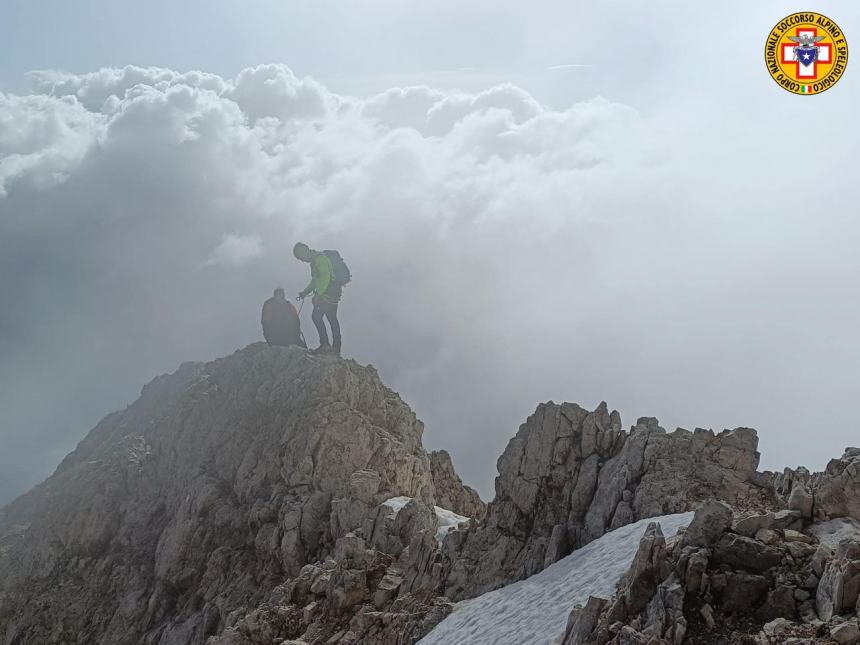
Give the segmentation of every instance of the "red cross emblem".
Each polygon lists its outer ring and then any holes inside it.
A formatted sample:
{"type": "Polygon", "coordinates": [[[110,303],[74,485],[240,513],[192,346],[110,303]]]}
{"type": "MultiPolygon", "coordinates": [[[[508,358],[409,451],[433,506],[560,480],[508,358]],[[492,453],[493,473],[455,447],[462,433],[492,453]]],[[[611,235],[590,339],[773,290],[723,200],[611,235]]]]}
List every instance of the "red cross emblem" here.
{"type": "MultiPolygon", "coordinates": [[[[818,57],[806,66],[795,57],[795,45],[791,43],[782,43],[780,47],[781,62],[784,64],[794,64],[795,68],[795,78],[802,81],[818,79],[818,63],[830,64],[833,60],[831,48],[831,44],[818,44],[818,57]]],[[[818,28],[796,28],[796,37],[807,36],[817,37],[818,33],[818,28]]]]}

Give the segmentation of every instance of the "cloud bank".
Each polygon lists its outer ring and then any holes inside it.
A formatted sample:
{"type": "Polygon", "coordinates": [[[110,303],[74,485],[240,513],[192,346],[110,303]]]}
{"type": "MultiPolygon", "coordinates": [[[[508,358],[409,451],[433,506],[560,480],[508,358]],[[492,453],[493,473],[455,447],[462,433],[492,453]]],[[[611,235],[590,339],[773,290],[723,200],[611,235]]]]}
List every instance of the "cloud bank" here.
{"type": "MultiPolygon", "coordinates": [[[[860,310],[846,294],[856,287],[853,245],[860,231],[844,209],[857,201],[847,166],[807,167],[804,182],[829,181],[828,209],[799,207],[795,179],[782,162],[787,150],[765,146],[794,115],[756,116],[690,102],[645,112],[598,97],[561,110],[548,108],[516,86],[502,85],[475,93],[403,86],[364,99],[339,95],[279,64],[245,69],[233,79],[154,68],[103,69],[89,74],[33,72],[31,95],[0,95],[0,342],[0,503],[42,478],[103,414],[132,399],[143,382],[188,360],[206,360],[258,339],[259,306],[276,285],[296,294],[307,282],[306,267],[290,257],[294,241],[341,250],[355,275],[342,304],[345,354],[375,365],[427,423],[426,445],[449,449],[465,478],[490,496],[495,460],[518,425],[541,399],[574,400],[593,407],[603,398],[627,416],[655,414],[668,425],[760,426],[771,466],[807,462],[817,467],[849,441],[847,422],[832,410],[848,403],[859,344],[853,332],[860,310]]],[[[848,159],[852,136],[830,146],[831,159],[848,159]]],[[[314,336],[306,310],[305,333],[314,336]]]]}

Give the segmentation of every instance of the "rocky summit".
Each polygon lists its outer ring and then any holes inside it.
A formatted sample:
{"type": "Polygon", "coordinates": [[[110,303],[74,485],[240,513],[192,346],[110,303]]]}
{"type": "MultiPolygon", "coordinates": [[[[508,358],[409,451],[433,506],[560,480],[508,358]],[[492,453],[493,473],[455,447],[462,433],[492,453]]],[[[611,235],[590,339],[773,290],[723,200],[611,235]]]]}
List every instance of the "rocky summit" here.
{"type": "Polygon", "coordinates": [[[626,431],[618,414],[602,404],[592,411],[570,403],[541,403],[510,441],[498,462],[495,498],[488,506],[459,478],[446,451],[428,453],[422,446],[423,425],[398,395],[383,384],[374,369],[337,357],[258,343],[214,362],[188,364],[149,383],[134,404],[103,419],[45,482],[0,511],[0,645],[405,645],[418,642],[452,611],[455,603],[530,577],[615,529],[648,518],[696,510],[690,525],[669,541],[652,525],[612,598],[595,598],[572,611],[566,631],[555,639],[569,644],[855,642],[860,639],[860,450],[849,449],[819,474],[798,467],[777,474],[758,471],[757,435],[752,429],[665,431],[654,418],[643,417],[626,431]]]}
{"type": "Polygon", "coordinates": [[[335,358],[315,358],[303,350],[255,344],[229,357],[206,364],[183,364],[176,373],[153,380],[134,404],[105,418],[60,465],[52,477],[2,510],[0,522],[0,642],[43,644],[200,643],[219,633],[285,579],[298,575],[304,566],[333,553],[338,538],[362,526],[369,512],[386,499],[405,495],[426,506],[440,501],[479,516],[484,510],[476,493],[460,484],[447,455],[430,455],[421,447],[422,424],[399,396],[384,386],[373,369],[335,358]]]}

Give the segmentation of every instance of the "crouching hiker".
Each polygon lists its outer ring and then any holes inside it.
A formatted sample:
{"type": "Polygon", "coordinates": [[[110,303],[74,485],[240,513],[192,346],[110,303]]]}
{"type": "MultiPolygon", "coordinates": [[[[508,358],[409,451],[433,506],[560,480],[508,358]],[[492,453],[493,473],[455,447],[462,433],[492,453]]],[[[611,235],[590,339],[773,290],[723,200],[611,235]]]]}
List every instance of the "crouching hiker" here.
{"type": "Polygon", "coordinates": [[[298,243],[294,246],[293,253],[296,258],[311,265],[311,281],[298,297],[302,299],[313,292],[313,310],[312,319],[319,335],[319,346],[314,352],[333,352],[339,355],[341,353],[342,339],[340,325],[337,317],[338,307],[344,286],[351,280],[351,274],[346,264],[338,252],[330,250],[319,252],[302,243],[298,243]],[[329,341],[325,320],[327,320],[331,328],[332,342],[329,341]]]}
{"type": "Polygon", "coordinates": [[[272,297],[265,301],[262,311],[261,319],[264,337],[269,344],[283,346],[295,345],[307,347],[301,333],[299,316],[293,304],[286,300],[284,289],[279,287],[275,289],[272,297]]]}

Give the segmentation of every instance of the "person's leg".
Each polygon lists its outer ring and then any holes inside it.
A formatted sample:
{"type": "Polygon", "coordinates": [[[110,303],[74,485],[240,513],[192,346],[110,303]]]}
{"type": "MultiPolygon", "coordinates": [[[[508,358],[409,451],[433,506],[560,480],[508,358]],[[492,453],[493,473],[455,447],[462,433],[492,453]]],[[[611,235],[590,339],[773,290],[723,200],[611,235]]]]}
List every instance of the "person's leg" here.
{"type": "Polygon", "coordinates": [[[338,306],[336,303],[328,305],[325,313],[331,327],[332,335],[332,344],[333,350],[340,355],[341,350],[342,340],[340,327],[337,315],[338,306]]]}
{"type": "Polygon", "coordinates": [[[322,303],[316,305],[315,303],[312,315],[312,320],[318,332],[320,347],[326,347],[330,346],[327,332],[324,321],[325,307],[322,303]]]}

